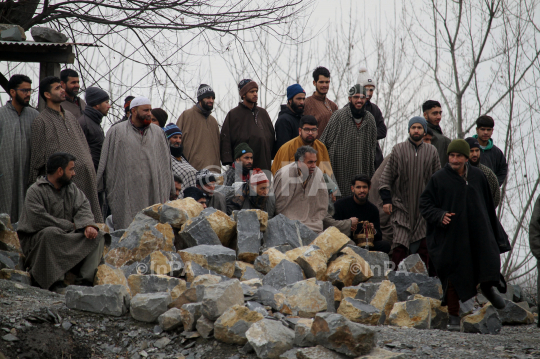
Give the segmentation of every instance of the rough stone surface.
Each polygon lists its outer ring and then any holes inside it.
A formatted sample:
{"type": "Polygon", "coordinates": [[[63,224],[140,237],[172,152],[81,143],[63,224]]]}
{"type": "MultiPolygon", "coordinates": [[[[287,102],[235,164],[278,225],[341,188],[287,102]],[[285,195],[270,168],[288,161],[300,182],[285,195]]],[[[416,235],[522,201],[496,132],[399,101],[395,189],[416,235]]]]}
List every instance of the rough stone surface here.
{"type": "Polygon", "coordinates": [[[263,305],[257,302],[253,301],[249,301],[245,302],[245,305],[249,310],[258,312],[259,313],[262,315],[263,315],[263,317],[268,315],[268,312],[263,305]]]}
{"type": "Polygon", "coordinates": [[[163,204],[159,211],[160,217],[159,219],[161,223],[166,223],[170,224],[174,228],[181,229],[184,224],[189,221],[189,219],[199,216],[203,209],[203,206],[192,198],[186,198],[173,201],[163,204]]]}
{"type": "Polygon", "coordinates": [[[141,212],[145,215],[154,219],[158,221],[160,220],[160,215],[161,209],[163,204],[159,203],[157,204],[155,204],[143,209],[141,212]]]}
{"type": "Polygon", "coordinates": [[[8,217],[6,221],[9,225],[2,226],[4,229],[0,228],[0,250],[14,252],[22,253],[22,251],[16,231],[13,230],[9,221],[9,216],[3,215],[8,217]]]}
{"type": "Polygon", "coordinates": [[[415,253],[407,257],[399,264],[398,269],[401,271],[421,274],[428,275],[427,269],[419,254],[415,253]]]}
{"type": "Polygon", "coordinates": [[[261,273],[266,274],[269,272],[283,260],[290,260],[286,255],[275,248],[269,248],[254,260],[254,268],[261,273]]]}
{"type": "Polygon", "coordinates": [[[298,231],[302,244],[302,246],[307,246],[311,245],[313,241],[317,238],[317,234],[302,223],[296,220],[296,224],[298,231]]]}
{"type": "Polygon", "coordinates": [[[227,214],[213,208],[206,208],[201,213],[208,221],[211,227],[216,234],[220,241],[223,246],[229,246],[231,242],[236,236],[236,222],[230,218],[227,214]]]}
{"type": "Polygon", "coordinates": [[[243,290],[244,296],[249,297],[251,297],[255,295],[255,294],[262,285],[262,280],[258,279],[252,279],[250,280],[241,282],[241,285],[243,290]]]}
{"type": "Polygon", "coordinates": [[[253,263],[255,259],[259,254],[259,250],[261,246],[261,242],[262,236],[260,230],[260,224],[256,211],[241,210],[236,214],[237,220],[237,253],[238,259],[249,263],[253,263]]]}
{"type": "Polygon", "coordinates": [[[180,256],[176,253],[172,252],[158,251],[154,251],[139,262],[138,263],[138,268],[140,271],[144,271],[144,273],[137,273],[140,274],[158,274],[172,276],[176,277],[180,275],[184,266],[183,262],[180,256]]]}
{"type": "Polygon", "coordinates": [[[0,32],[0,39],[3,41],[22,41],[22,37],[20,32],[18,28],[12,28],[10,29],[4,30],[0,32]]]}
{"type": "Polygon", "coordinates": [[[246,333],[246,338],[257,354],[258,358],[265,359],[270,359],[279,358],[279,356],[292,348],[294,341],[294,332],[277,321],[266,319],[262,319],[251,326],[246,333]]]}
{"type": "Polygon", "coordinates": [[[430,277],[421,274],[396,271],[391,271],[388,276],[388,280],[395,283],[399,301],[406,301],[410,295],[419,294],[425,297],[428,297],[440,300],[443,294],[442,284],[438,278],[430,277]],[[415,293],[415,290],[409,290],[413,284],[417,285],[419,291],[415,293]]]}
{"type": "Polygon", "coordinates": [[[208,274],[204,274],[206,275],[201,275],[196,277],[191,284],[191,288],[195,288],[200,285],[205,286],[216,284],[222,282],[222,277],[216,275],[208,274]]]}
{"type": "Polygon", "coordinates": [[[353,281],[353,285],[369,280],[373,277],[373,273],[367,261],[365,261],[363,257],[358,254],[353,250],[349,247],[345,247],[340,252],[345,254],[353,256],[356,260],[356,264],[351,267],[351,271],[354,275],[353,281]]]}
{"type": "Polygon", "coordinates": [[[329,282],[319,282],[314,278],[301,281],[289,285],[281,289],[281,293],[285,296],[285,304],[282,309],[282,312],[289,312],[286,314],[308,318],[314,317],[316,313],[326,311],[335,312],[333,288],[329,282]]]}
{"type": "Polygon", "coordinates": [[[469,333],[492,334],[498,334],[502,327],[502,323],[498,313],[496,309],[490,304],[486,304],[486,305],[476,312],[472,314],[466,316],[461,319],[461,332],[469,333]]]}
{"type": "Polygon", "coordinates": [[[325,254],[328,260],[341,249],[349,242],[349,238],[338,230],[336,227],[330,227],[319,235],[317,237],[311,244],[316,246],[320,248],[325,254]]]}
{"type": "Polygon", "coordinates": [[[22,254],[18,252],[13,252],[0,250],[0,269],[7,268],[9,269],[24,270],[24,258],[22,254]],[[12,261],[10,262],[13,263],[13,267],[5,266],[3,268],[2,259],[2,258],[6,258],[6,262],[12,261]]]}
{"type": "Polygon", "coordinates": [[[337,353],[322,346],[318,345],[319,346],[308,348],[302,348],[296,352],[296,358],[299,359],[346,359],[350,357],[342,354],[337,353]]]}
{"type": "Polygon", "coordinates": [[[41,27],[35,26],[30,29],[32,37],[33,37],[34,41],[39,42],[62,43],[68,42],[68,37],[61,33],[53,29],[46,27],[41,27]]]}
{"type": "Polygon", "coordinates": [[[261,304],[265,306],[269,306],[276,311],[280,311],[282,309],[285,302],[285,295],[273,287],[268,285],[264,285],[259,288],[255,294],[253,299],[261,304]]]}
{"type": "Polygon", "coordinates": [[[121,285],[106,284],[92,287],[78,286],[67,286],[65,297],[66,306],[71,309],[86,311],[94,313],[117,316],[121,316],[125,314],[130,306],[130,296],[126,288],[121,285]]]}
{"type": "MultiPolygon", "coordinates": [[[[446,330],[448,325],[449,319],[448,306],[441,306],[441,301],[436,299],[430,298],[426,298],[430,300],[431,310],[431,319],[430,328],[435,329],[446,330]]],[[[425,297],[418,294],[410,297],[410,299],[420,299],[425,297]]]]}
{"type": "Polygon", "coordinates": [[[373,306],[379,310],[381,315],[380,317],[379,324],[384,324],[397,300],[397,293],[395,285],[391,282],[387,280],[377,283],[362,283],[357,286],[342,288],[342,295],[344,299],[348,297],[360,300],[373,306]]]}
{"type": "Polygon", "coordinates": [[[325,275],[325,279],[331,282],[335,286],[339,288],[347,287],[368,280],[372,274],[371,270],[364,260],[360,256],[361,263],[358,262],[357,256],[346,254],[339,257],[329,264],[325,275]]]}
{"type": "Polygon", "coordinates": [[[228,309],[218,318],[214,324],[214,334],[215,338],[223,342],[231,344],[243,345],[247,343],[246,332],[251,325],[263,319],[263,315],[256,311],[251,310],[244,306],[238,305],[234,305],[228,309]]]}
{"type": "Polygon", "coordinates": [[[371,269],[373,273],[373,277],[369,280],[372,282],[379,282],[386,279],[386,272],[392,268],[389,266],[393,266],[393,262],[390,261],[388,254],[381,252],[369,251],[363,248],[357,246],[351,245],[346,246],[363,258],[369,264],[371,269]]]}
{"type": "Polygon", "coordinates": [[[396,302],[388,318],[388,324],[394,326],[421,329],[430,329],[431,323],[431,304],[429,298],[421,298],[411,300],[404,302],[396,302]]]}
{"type": "Polygon", "coordinates": [[[247,263],[240,261],[235,261],[235,270],[233,276],[241,281],[246,281],[254,279],[261,279],[265,276],[255,269],[253,264],[247,263]]]}
{"type": "Polygon", "coordinates": [[[0,31],[8,30],[9,29],[16,28],[19,32],[21,36],[22,41],[26,41],[27,40],[24,28],[18,25],[6,24],[0,24],[0,31]]]}
{"type": "Polygon", "coordinates": [[[263,241],[264,239],[264,247],[267,248],[276,247],[282,245],[289,245],[293,248],[301,247],[303,244],[295,221],[289,219],[281,214],[279,214],[268,221],[268,226],[264,234],[263,241]]]}
{"type": "Polygon", "coordinates": [[[294,330],[295,334],[294,345],[300,347],[310,347],[316,344],[314,336],[311,332],[311,328],[313,323],[313,319],[309,318],[301,318],[296,322],[294,330]]]}
{"type": "Polygon", "coordinates": [[[407,354],[398,353],[376,347],[367,355],[356,358],[357,359],[404,359],[409,358],[409,355],[407,354]]]}
{"type": "Polygon", "coordinates": [[[128,279],[128,283],[132,297],[138,294],[145,294],[159,292],[168,292],[173,300],[177,299],[186,289],[186,282],[182,279],[161,275],[137,275],[131,275],[128,279]]]}
{"type": "Polygon", "coordinates": [[[183,305],[180,310],[180,313],[184,329],[184,331],[193,331],[195,327],[196,322],[201,316],[201,307],[202,307],[201,303],[189,303],[183,305]]]}
{"type": "Polygon", "coordinates": [[[184,273],[188,282],[193,282],[197,277],[210,274],[212,275],[219,276],[219,274],[214,271],[204,268],[197,263],[195,262],[190,262],[185,262],[184,273]]]}
{"type": "Polygon", "coordinates": [[[29,273],[23,271],[5,268],[0,270],[0,279],[3,279],[28,285],[31,285],[31,278],[29,273]]]}
{"type": "Polygon", "coordinates": [[[317,343],[327,348],[349,356],[356,356],[368,354],[376,345],[376,332],[368,327],[364,325],[352,322],[340,314],[328,313],[318,313],[315,317],[311,330],[317,343]]]}
{"type": "Polygon", "coordinates": [[[327,266],[327,259],[325,254],[319,247],[315,246],[307,246],[308,249],[296,258],[295,262],[301,267],[305,274],[307,278],[315,278],[318,280],[324,280],[326,274],[327,266]]]}
{"type": "Polygon", "coordinates": [[[198,245],[178,252],[184,263],[193,262],[205,268],[226,276],[232,278],[234,274],[236,256],[235,251],[220,245],[198,245]]]}
{"type": "Polygon", "coordinates": [[[199,216],[189,220],[183,225],[180,234],[183,243],[186,248],[193,247],[201,245],[221,245],[221,242],[216,234],[211,227],[209,222],[204,215],[199,216]]]}
{"type": "Polygon", "coordinates": [[[197,302],[197,299],[196,288],[192,286],[188,289],[185,290],[179,297],[174,300],[169,304],[169,308],[173,308],[181,309],[184,304],[193,303],[197,302]]]}
{"type": "Polygon", "coordinates": [[[15,264],[12,259],[8,256],[4,254],[5,253],[14,253],[16,252],[12,252],[0,251],[0,252],[4,252],[4,253],[0,253],[0,269],[5,269],[3,268],[11,269],[15,269],[15,264]]]}
{"type": "Polygon", "coordinates": [[[98,266],[96,274],[94,278],[94,286],[102,285],[107,284],[121,285],[125,287],[130,294],[131,292],[128,283],[123,271],[121,269],[113,267],[108,264],[103,264],[98,266]]]}
{"type": "Polygon", "coordinates": [[[267,230],[268,224],[268,213],[264,211],[257,209],[250,209],[246,211],[256,212],[260,225],[260,232],[264,232],[267,230]]]}
{"type": "Polygon", "coordinates": [[[199,286],[197,295],[199,299],[199,289],[202,288],[204,289],[201,302],[202,302],[201,313],[207,318],[213,321],[217,320],[228,308],[236,304],[243,305],[244,299],[242,288],[239,281],[236,279],[235,279],[203,287],[199,286]]]}
{"type": "Polygon", "coordinates": [[[197,331],[203,338],[208,339],[212,334],[214,330],[214,323],[203,316],[202,316],[197,320],[196,325],[196,329],[197,331]]]}
{"type": "Polygon", "coordinates": [[[303,274],[301,269],[298,264],[283,260],[268,273],[263,279],[263,285],[269,285],[279,290],[287,285],[303,280],[303,274]]]}
{"type": "Polygon", "coordinates": [[[167,292],[160,292],[156,293],[138,294],[132,298],[130,305],[130,312],[132,317],[136,320],[146,322],[153,322],[157,320],[159,316],[168,310],[168,306],[171,302],[171,295],[167,292]]]}
{"type": "Polygon", "coordinates": [[[529,311],[517,304],[510,301],[506,300],[506,307],[501,310],[497,310],[502,324],[507,325],[532,324],[534,321],[534,315],[529,311]]]}
{"type": "Polygon", "coordinates": [[[162,314],[158,317],[158,321],[159,325],[164,331],[168,331],[176,329],[182,325],[182,321],[181,310],[177,308],[173,307],[162,314]]]}
{"type": "Polygon", "coordinates": [[[348,297],[342,300],[337,312],[353,322],[370,325],[377,325],[379,322],[381,314],[380,310],[369,304],[367,304],[359,300],[348,297]]]}

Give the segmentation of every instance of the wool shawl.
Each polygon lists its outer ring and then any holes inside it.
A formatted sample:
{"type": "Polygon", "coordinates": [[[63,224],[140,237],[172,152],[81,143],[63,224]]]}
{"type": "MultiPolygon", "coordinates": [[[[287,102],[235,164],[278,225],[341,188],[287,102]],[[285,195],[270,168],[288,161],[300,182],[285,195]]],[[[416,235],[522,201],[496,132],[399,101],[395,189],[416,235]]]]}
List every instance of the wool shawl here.
{"type": "Polygon", "coordinates": [[[23,107],[20,117],[10,100],[5,106],[0,108],[0,154],[0,213],[6,213],[11,217],[11,222],[16,223],[22,211],[29,178],[31,139],[31,126],[33,121],[40,113],[34,109],[29,107],[23,107]]]}
{"type": "Polygon", "coordinates": [[[317,121],[318,125],[318,132],[317,139],[319,139],[327,125],[333,113],[338,110],[338,106],[332,101],[314,92],[313,95],[306,98],[304,108],[304,115],[311,115],[315,117],[317,121]]]}
{"type": "Polygon", "coordinates": [[[379,183],[379,191],[383,189],[391,191],[392,197],[392,211],[390,220],[393,226],[393,248],[400,244],[408,248],[410,244],[425,238],[426,234],[426,223],[419,210],[419,198],[433,174],[440,169],[440,163],[436,148],[432,145],[421,142],[417,148],[409,139],[393,147],[390,158],[383,171],[379,183]]]}
{"type": "Polygon", "coordinates": [[[501,191],[499,185],[499,183],[497,177],[493,171],[488,167],[480,163],[479,163],[477,167],[483,172],[487,179],[489,184],[493,199],[494,205],[496,208],[500,204],[501,196],[501,191]]]}
{"type": "Polygon", "coordinates": [[[218,122],[212,115],[205,117],[196,105],[189,109],[183,112],[178,119],[177,125],[182,132],[182,143],[184,148],[183,155],[191,165],[198,171],[207,168],[214,172],[221,172],[220,159],[220,134],[218,122]]]}
{"type": "MultiPolygon", "coordinates": [[[[273,175],[275,175],[279,169],[289,164],[294,162],[294,156],[298,148],[305,145],[301,137],[297,135],[297,137],[289,141],[282,146],[277,153],[274,159],[271,170],[273,175]]],[[[323,143],[318,140],[315,140],[311,147],[317,151],[317,165],[323,172],[329,176],[333,174],[328,152],[323,143]]]]}
{"type": "Polygon", "coordinates": [[[333,114],[320,139],[321,142],[327,147],[333,171],[342,197],[346,197],[352,195],[350,188],[350,183],[351,179],[360,174],[364,174],[371,178],[375,171],[375,151],[377,143],[377,129],[375,119],[372,114],[366,111],[362,119],[361,125],[357,127],[352,114],[349,104],[333,114]]]}
{"type": "Polygon", "coordinates": [[[123,229],[127,228],[137,213],[141,210],[151,205],[168,201],[171,195],[176,194],[171,165],[171,158],[169,146],[161,128],[155,125],[148,126],[143,134],[131,124],[131,119],[113,125],[107,133],[102,150],[97,176],[100,191],[104,190],[112,213],[114,229],[123,229]]]}
{"type": "Polygon", "coordinates": [[[40,175],[44,175],[46,171],[46,164],[49,157],[56,152],[64,152],[75,156],[75,175],[73,181],[89,200],[92,211],[96,223],[103,223],[102,215],[98,197],[96,178],[96,173],[88,144],[80,125],[76,118],[70,113],[61,108],[61,113],[47,106],[33,122],[31,130],[32,145],[31,150],[30,179],[30,183],[35,182],[40,175]]]}

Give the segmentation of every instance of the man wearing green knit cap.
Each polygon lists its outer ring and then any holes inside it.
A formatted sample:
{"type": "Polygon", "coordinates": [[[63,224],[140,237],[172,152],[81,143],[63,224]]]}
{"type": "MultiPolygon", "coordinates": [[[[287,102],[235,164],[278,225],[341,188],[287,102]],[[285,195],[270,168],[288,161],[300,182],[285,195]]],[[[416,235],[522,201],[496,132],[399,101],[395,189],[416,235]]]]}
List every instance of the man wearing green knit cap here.
{"type": "Polygon", "coordinates": [[[236,182],[248,182],[250,177],[250,172],[253,168],[253,162],[254,152],[247,143],[244,142],[237,145],[234,150],[234,161],[225,174],[224,179],[224,185],[229,186],[236,182]]]}
{"type": "Polygon", "coordinates": [[[502,292],[506,292],[506,284],[500,273],[500,254],[510,250],[507,236],[497,218],[489,184],[482,170],[468,164],[470,149],[469,145],[465,140],[457,139],[450,143],[447,150],[448,156],[448,164],[433,175],[420,198],[420,210],[427,223],[427,243],[430,258],[442,283],[443,291],[442,305],[447,305],[450,316],[449,329],[459,331],[460,327],[460,319],[459,314],[460,302],[465,302],[477,294],[477,286],[479,283],[482,292],[495,308],[500,309],[505,308],[505,300],[495,291],[496,287],[502,292]]]}

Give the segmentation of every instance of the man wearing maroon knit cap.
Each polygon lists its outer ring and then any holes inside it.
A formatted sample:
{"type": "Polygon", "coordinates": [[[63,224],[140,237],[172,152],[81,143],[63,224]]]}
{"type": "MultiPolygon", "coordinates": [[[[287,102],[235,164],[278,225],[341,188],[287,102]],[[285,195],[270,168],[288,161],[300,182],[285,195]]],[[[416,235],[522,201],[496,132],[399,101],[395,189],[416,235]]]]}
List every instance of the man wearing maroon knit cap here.
{"type": "Polygon", "coordinates": [[[264,172],[260,169],[257,168],[252,171],[249,181],[244,183],[227,197],[227,212],[230,216],[234,210],[251,209],[259,209],[268,213],[269,220],[274,217],[275,207],[275,198],[273,195],[269,195],[270,185],[268,178],[264,172]]]}

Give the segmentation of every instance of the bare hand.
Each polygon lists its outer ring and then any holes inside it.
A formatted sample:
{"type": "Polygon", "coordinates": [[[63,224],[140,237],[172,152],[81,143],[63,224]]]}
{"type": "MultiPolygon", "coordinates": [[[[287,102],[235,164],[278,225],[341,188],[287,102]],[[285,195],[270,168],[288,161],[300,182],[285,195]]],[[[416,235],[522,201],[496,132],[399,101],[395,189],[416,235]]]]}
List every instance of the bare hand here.
{"type": "Polygon", "coordinates": [[[451,221],[451,217],[455,215],[455,213],[446,213],[443,218],[442,222],[444,225],[448,225],[451,221]]]}
{"type": "Polygon", "coordinates": [[[98,232],[94,227],[88,226],[87,226],[84,233],[86,238],[90,239],[94,239],[97,237],[98,233],[98,232]]]}
{"type": "Polygon", "coordinates": [[[358,218],[354,217],[352,217],[351,219],[350,217],[351,222],[351,226],[352,226],[356,227],[358,223],[358,218]]]}
{"type": "Polygon", "coordinates": [[[336,198],[333,192],[332,194],[331,192],[330,196],[330,200],[331,198],[332,203],[335,203],[337,199],[336,198]]]}
{"type": "Polygon", "coordinates": [[[372,230],[375,230],[374,225],[375,224],[371,223],[369,225],[372,230]]]}
{"type": "Polygon", "coordinates": [[[392,204],[386,204],[384,205],[383,206],[383,210],[386,214],[390,215],[392,212],[392,204]]]}

